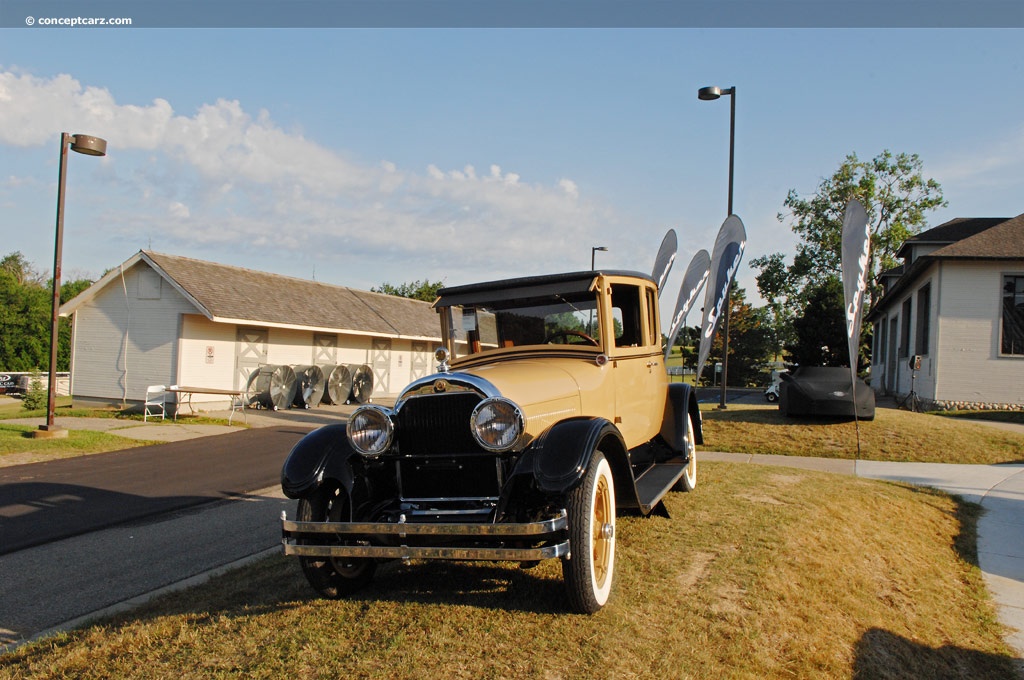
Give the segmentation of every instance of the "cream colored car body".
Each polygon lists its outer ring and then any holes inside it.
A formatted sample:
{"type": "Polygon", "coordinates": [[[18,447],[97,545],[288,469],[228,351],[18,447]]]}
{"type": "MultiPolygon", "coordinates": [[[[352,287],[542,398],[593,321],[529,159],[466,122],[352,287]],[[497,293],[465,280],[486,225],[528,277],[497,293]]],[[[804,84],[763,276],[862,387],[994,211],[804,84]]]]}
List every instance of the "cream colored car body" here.
{"type": "Polygon", "coordinates": [[[380,559],[489,560],[530,564],[549,558],[561,559],[570,609],[584,614],[598,611],[609,598],[615,563],[616,514],[664,512],[663,497],[671,490],[691,491],[697,482],[696,445],[703,442],[698,405],[691,386],[668,381],[661,343],[657,285],[649,275],[626,272],[577,272],[443,288],[435,305],[440,315],[445,347],[437,350],[438,372],[414,380],[397,398],[393,407],[364,403],[345,424],[330,425],[308,434],[290,453],[281,472],[284,494],[299,501],[296,520],[282,519],[284,554],[297,556],[310,584],[325,597],[340,597],[367,585],[380,559]]]}
{"type": "Polygon", "coordinates": [[[519,405],[526,417],[527,438],[535,437],[553,424],[572,416],[605,417],[619,429],[629,449],[655,438],[661,429],[666,400],[668,379],[662,352],[657,291],[654,282],[633,276],[595,273],[591,291],[600,292],[597,309],[599,333],[596,346],[537,344],[485,349],[468,353],[471,342],[459,342],[450,316],[442,309],[443,328],[448,351],[456,358],[451,363],[452,372],[475,375],[496,386],[502,395],[519,405]],[[612,304],[612,286],[636,288],[639,311],[638,340],[623,346],[615,337],[615,311],[612,304]]]}

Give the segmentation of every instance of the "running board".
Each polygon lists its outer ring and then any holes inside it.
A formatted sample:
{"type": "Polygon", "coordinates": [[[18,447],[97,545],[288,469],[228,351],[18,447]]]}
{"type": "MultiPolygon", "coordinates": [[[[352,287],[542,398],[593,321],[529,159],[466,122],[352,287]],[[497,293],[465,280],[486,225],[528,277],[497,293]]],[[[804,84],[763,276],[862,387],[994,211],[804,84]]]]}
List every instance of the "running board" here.
{"type": "Polygon", "coordinates": [[[671,489],[674,484],[686,473],[686,463],[684,458],[680,456],[663,463],[653,465],[643,472],[636,480],[635,484],[641,511],[644,515],[649,514],[653,509],[671,489]]]}

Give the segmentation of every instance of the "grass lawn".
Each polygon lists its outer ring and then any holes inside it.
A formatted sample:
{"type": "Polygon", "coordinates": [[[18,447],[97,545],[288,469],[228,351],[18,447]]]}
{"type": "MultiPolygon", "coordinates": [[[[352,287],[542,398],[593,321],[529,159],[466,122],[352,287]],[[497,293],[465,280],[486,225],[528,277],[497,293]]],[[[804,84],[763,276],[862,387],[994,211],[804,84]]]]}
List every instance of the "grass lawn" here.
{"type": "MultiPolygon", "coordinates": [[[[878,407],[875,420],[859,422],[862,459],[888,461],[988,464],[1024,461],[1024,435],[966,421],[962,418],[938,416],[878,407]]],[[[736,405],[730,404],[727,410],[721,411],[711,404],[702,409],[706,450],[853,459],[857,454],[857,424],[849,420],[838,420],[783,417],[776,405],[736,405]]]]}
{"type": "MultiPolygon", "coordinates": [[[[98,431],[69,429],[67,438],[57,439],[36,439],[31,435],[38,427],[12,424],[4,421],[26,418],[46,418],[46,410],[25,410],[20,400],[4,400],[0,401],[0,467],[5,467],[54,459],[67,458],[94,453],[100,453],[159,443],[154,441],[144,441],[98,431]]],[[[56,417],[76,417],[97,418],[124,421],[125,426],[142,421],[141,413],[126,414],[115,408],[95,409],[71,408],[71,397],[58,397],[56,417]]],[[[190,424],[227,424],[227,420],[190,415],[179,418],[179,422],[186,422],[190,424]]],[[[150,420],[149,424],[156,426],[173,424],[170,420],[150,420]]]]}
{"type": "Polygon", "coordinates": [[[67,439],[34,439],[32,434],[37,428],[32,426],[3,424],[0,420],[0,468],[9,466],[118,450],[154,443],[131,439],[107,433],[83,430],[69,430],[67,439]]]}
{"type": "Polygon", "coordinates": [[[347,601],[314,599],[294,559],[275,556],[184,592],[166,596],[125,615],[21,648],[0,657],[0,678],[503,678],[1012,678],[1012,651],[1006,646],[976,565],[975,532],[980,508],[939,493],[892,484],[793,469],[715,463],[702,466],[701,486],[691,494],[672,493],[665,501],[671,517],[620,518],[616,578],[610,604],[595,616],[567,615],[557,560],[526,571],[509,564],[394,562],[382,566],[372,586],[347,601]]]}

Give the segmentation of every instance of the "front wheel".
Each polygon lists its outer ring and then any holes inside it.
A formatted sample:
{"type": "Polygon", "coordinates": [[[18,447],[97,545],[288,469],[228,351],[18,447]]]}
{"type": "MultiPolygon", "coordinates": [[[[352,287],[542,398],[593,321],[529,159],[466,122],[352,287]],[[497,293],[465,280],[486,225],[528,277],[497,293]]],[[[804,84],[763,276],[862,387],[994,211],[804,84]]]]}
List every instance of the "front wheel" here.
{"type": "Polygon", "coordinates": [[[569,522],[570,556],[562,562],[563,577],[572,609],[578,613],[590,614],[599,610],[607,601],[611,591],[615,554],[615,514],[616,510],[614,484],[610,467],[602,452],[596,451],[581,484],[570,492],[567,509],[569,522]]]}
{"type": "MultiPolygon", "coordinates": [[[[357,591],[370,583],[376,570],[376,563],[373,559],[345,557],[300,557],[300,564],[303,572],[314,590],[325,598],[336,599],[357,591]]],[[[348,496],[344,489],[334,486],[326,486],[318,489],[308,497],[299,501],[297,511],[297,521],[326,522],[351,521],[348,496]]]]}
{"type": "Polygon", "coordinates": [[[692,413],[688,413],[687,418],[687,430],[685,444],[688,456],[688,462],[683,476],[677,481],[673,487],[674,491],[688,492],[694,490],[697,484],[697,456],[694,424],[692,413]]]}

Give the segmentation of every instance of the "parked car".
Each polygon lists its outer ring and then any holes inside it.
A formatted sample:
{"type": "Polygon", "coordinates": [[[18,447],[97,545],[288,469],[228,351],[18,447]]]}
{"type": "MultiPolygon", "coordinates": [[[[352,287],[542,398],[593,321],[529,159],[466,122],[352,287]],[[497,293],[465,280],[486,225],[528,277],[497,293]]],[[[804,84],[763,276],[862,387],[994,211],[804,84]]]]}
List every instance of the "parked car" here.
{"type": "Polygon", "coordinates": [[[295,522],[282,518],[285,554],[298,556],[310,585],[325,598],[341,597],[369,584],[381,559],[430,559],[516,561],[528,566],[547,558],[560,558],[569,604],[574,611],[591,614],[606,604],[612,587],[616,553],[616,514],[627,512],[649,515],[670,490],[690,491],[697,485],[696,445],[703,442],[700,413],[691,385],[668,382],[661,339],[657,286],[653,278],[639,273],[590,271],[489,282],[442,289],[436,304],[445,345],[436,351],[437,373],[413,381],[399,395],[393,407],[367,403],[354,411],[347,424],[329,425],[306,436],[293,448],[282,469],[282,488],[288,497],[299,500],[295,522]]]}
{"type": "Polygon", "coordinates": [[[855,387],[848,367],[799,366],[792,373],[781,375],[779,410],[784,416],[799,417],[855,418],[871,420],[875,417],[875,394],[870,385],[858,378],[855,387]]]}

